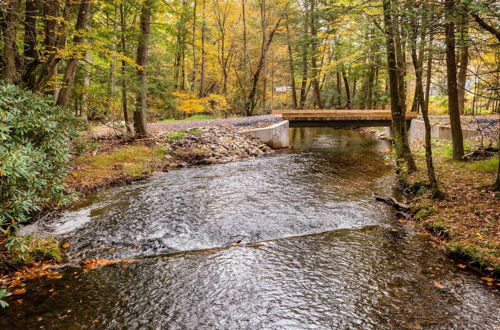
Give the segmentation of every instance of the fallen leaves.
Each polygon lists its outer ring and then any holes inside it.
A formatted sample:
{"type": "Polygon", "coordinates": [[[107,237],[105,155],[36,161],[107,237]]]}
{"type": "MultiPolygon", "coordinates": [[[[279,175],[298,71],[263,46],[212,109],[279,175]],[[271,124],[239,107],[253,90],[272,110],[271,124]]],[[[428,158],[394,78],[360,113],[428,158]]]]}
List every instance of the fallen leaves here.
{"type": "Polygon", "coordinates": [[[138,261],[137,259],[119,259],[115,260],[101,259],[87,259],[83,264],[82,266],[87,269],[93,269],[113,264],[122,263],[130,263],[138,261]]]}
{"type": "Polygon", "coordinates": [[[26,289],[24,288],[19,288],[21,289],[17,289],[13,291],[12,292],[13,295],[21,295],[26,293],[26,289]]]}
{"type": "Polygon", "coordinates": [[[434,286],[439,289],[443,289],[446,287],[440,283],[436,281],[432,281],[434,286]]]}

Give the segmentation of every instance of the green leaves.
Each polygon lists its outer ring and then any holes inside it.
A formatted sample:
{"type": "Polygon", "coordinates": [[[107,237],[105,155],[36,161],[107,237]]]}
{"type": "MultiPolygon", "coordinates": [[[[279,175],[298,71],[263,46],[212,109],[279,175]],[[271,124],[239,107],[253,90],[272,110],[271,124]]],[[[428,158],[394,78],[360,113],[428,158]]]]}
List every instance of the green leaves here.
{"type": "Polygon", "coordinates": [[[33,213],[51,206],[68,202],[69,197],[65,189],[63,180],[68,171],[68,164],[73,147],[72,141],[77,137],[81,122],[66,109],[52,106],[50,101],[16,86],[0,83],[0,229],[5,233],[9,233],[21,223],[27,221],[33,213]]]}
{"type": "Polygon", "coordinates": [[[0,289],[0,307],[5,308],[9,306],[9,304],[5,301],[2,299],[11,295],[11,293],[4,289],[0,289]]]}

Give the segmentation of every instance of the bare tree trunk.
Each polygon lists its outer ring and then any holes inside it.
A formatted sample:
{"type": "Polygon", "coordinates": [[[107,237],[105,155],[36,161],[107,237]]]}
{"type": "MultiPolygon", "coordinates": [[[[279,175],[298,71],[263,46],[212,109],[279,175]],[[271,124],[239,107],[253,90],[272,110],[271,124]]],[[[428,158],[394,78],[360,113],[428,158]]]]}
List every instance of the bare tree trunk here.
{"type": "Polygon", "coordinates": [[[292,44],[290,36],[289,26],[288,21],[288,17],[286,17],[287,23],[286,23],[287,45],[289,61],[290,79],[292,97],[293,109],[297,109],[298,106],[297,101],[297,95],[295,79],[295,72],[293,55],[292,44]]]}
{"type": "Polygon", "coordinates": [[[468,51],[468,9],[465,4],[462,4],[461,9],[461,20],[460,24],[461,34],[460,46],[459,65],[459,69],[457,78],[459,110],[460,114],[465,114],[465,92],[467,75],[468,59],[469,56],[468,51]]]}
{"type": "Polygon", "coordinates": [[[134,121],[135,135],[138,137],[148,136],[149,134],[146,123],[147,99],[148,90],[147,85],[147,79],[146,75],[148,56],[148,52],[150,33],[151,14],[152,6],[152,0],[145,0],[141,8],[140,27],[141,31],[137,51],[137,57],[136,62],[140,68],[137,69],[138,81],[138,90],[136,102],[136,107],[134,113],[134,121]]]}
{"type": "MultiPolygon", "coordinates": [[[[126,65],[125,60],[121,60],[121,87],[122,109],[124,120],[125,126],[127,133],[131,133],[132,131],[128,115],[128,109],[127,88],[126,65]]],[[[121,42],[121,46],[122,54],[127,54],[126,43],[126,39],[125,35],[126,31],[126,23],[124,10],[124,6],[123,2],[119,4],[120,16],[120,23],[121,31],[120,29],[121,42]]]]}
{"type": "Polygon", "coordinates": [[[312,40],[311,46],[312,50],[311,58],[312,80],[313,89],[314,95],[314,100],[315,108],[323,108],[321,99],[319,81],[320,71],[317,64],[318,48],[318,42],[317,19],[317,12],[315,8],[316,0],[311,0],[310,25],[311,34],[312,40]]]}
{"type": "Polygon", "coordinates": [[[457,76],[456,60],[455,57],[455,30],[454,26],[455,0],[445,0],[445,8],[446,22],[445,26],[446,44],[447,83],[448,89],[448,108],[450,120],[453,148],[453,159],[458,160],[462,159],[464,155],[463,138],[461,126],[458,97],[457,76]]]}
{"type": "Polygon", "coordinates": [[[383,0],[384,21],[386,37],[387,58],[391,101],[392,127],[395,142],[396,156],[396,161],[398,168],[402,168],[402,159],[406,162],[409,172],[416,171],[416,165],[409,147],[407,132],[404,105],[402,101],[399,78],[394,37],[395,31],[394,26],[393,9],[391,0],[383,0]]]}
{"type": "Polygon", "coordinates": [[[337,88],[338,98],[337,107],[338,109],[342,108],[342,89],[341,78],[340,73],[338,67],[336,73],[337,88]]]}
{"type": "Polygon", "coordinates": [[[81,100],[80,112],[80,116],[83,120],[87,121],[88,111],[88,97],[90,82],[90,74],[88,62],[89,64],[91,61],[91,56],[89,52],[86,52],[85,56],[86,60],[86,62],[83,67],[83,80],[82,82],[83,88],[81,100]]]}
{"type": "Polygon", "coordinates": [[[349,83],[347,75],[343,66],[341,70],[345,88],[346,94],[346,107],[347,109],[351,109],[351,97],[349,83]]]}
{"type": "MultiPolygon", "coordinates": [[[[284,8],[284,12],[281,14],[272,30],[270,32],[267,40],[263,40],[263,44],[260,58],[255,72],[253,75],[252,84],[245,106],[245,110],[247,117],[252,115],[256,105],[256,100],[257,88],[259,80],[264,64],[265,60],[273,39],[275,34],[279,27],[287,8],[284,8]]],[[[287,2],[286,7],[288,7],[289,2],[287,2]]]]}
{"type": "MultiPolygon", "coordinates": [[[[68,106],[73,86],[78,62],[78,58],[76,54],[75,53],[71,59],[68,62],[65,72],[63,83],[63,87],[60,91],[57,100],[56,104],[64,107],[68,106]]],[[[87,29],[88,24],[90,20],[91,13],[90,9],[91,5],[91,0],[82,0],[81,3],[75,30],[77,31],[73,40],[74,45],[80,45],[84,40],[83,32],[87,29]]]]}
{"type": "Polygon", "coordinates": [[[196,73],[197,67],[196,46],[196,35],[197,13],[197,0],[194,0],[193,12],[193,16],[192,37],[192,61],[193,59],[192,75],[191,90],[194,91],[196,87],[196,73]]]}
{"type": "Polygon", "coordinates": [[[5,23],[3,24],[4,28],[3,35],[3,79],[11,83],[18,83],[21,77],[18,70],[17,61],[18,54],[17,53],[17,44],[16,46],[17,37],[18,23],[20,19],[20,14],[21,0],[13,0],[2,4],[0,4],[1,8],[4,13],[5,23]]]}
{"type": "Polygon", "coordinates": [[[200,81],[199,98],[200,98],[204,97],[205,87],[205,75],[206,57],[205,42],[207,25],[206,20],[206,0],[202,0],[202,14],[201,47],[201,64],[200,81]]]}
{"type": "Polygon", "coordinates": [[[309,24],[307,23],[309,20],[309,7],[307,1],[305,3],[306,8],[305,9],[304,26],[303,24],[304,29],[303,34],[304,32],[304,37],[302,43],[302,79],[301,84],[299,105],[300,109],[304,109],[306,101],[307,95],[307,90],[308,68],[308,60],[309,38],[309,24]]]}
{"type": "Polygon", "coordinates": [[[24,68],[22,78],[22,80],[26,83],[24,84],[29,86],[33,84],[33,80],[32,73],[35,68],[39,63],[38,51],[36,50],[37,44],[37,28],[36,30],[39,0],[26,0],[25,8],[26,14],[24,24],[25,31],[24,38],[24,68]]]}

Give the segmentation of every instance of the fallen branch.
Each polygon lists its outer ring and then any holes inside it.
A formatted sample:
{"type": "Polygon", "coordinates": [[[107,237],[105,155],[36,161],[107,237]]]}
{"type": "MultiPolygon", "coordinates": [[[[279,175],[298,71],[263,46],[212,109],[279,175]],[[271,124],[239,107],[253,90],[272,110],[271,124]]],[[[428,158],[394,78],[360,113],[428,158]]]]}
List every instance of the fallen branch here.
{"type": "Polygon", "coordinates": [[[409,219],[413,217],[413,213],[411,211],[411,207],[406,204],[402,203],[398,201],[394,198],[389,196],[390,197],[384,197],[376,196],[375,194],[375,200],[378,201],[385,203],[392,207],[397,211],[396,214],[399,217],[403,217],[407,219],[409,219]]]}

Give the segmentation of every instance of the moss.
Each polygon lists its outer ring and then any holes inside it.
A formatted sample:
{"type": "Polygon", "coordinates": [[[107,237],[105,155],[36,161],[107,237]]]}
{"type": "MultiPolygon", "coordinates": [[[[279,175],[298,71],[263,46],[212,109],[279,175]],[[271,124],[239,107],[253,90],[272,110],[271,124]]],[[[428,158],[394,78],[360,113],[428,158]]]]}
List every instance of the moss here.
{"type": "Polygon", "coordinates": [[[9,238],[6,247],[7,247],[13,264],[28,264],[37,261],[51,259],[57,261],[62,261],[62,254],[60,249],[58,240],[52,237],[46,238],[41,238],[30,235],[26,236],[13,236],[9,238]]]}
{"type": "Polygon", "coordinates": [[[440,236],[444,238],[449,239],[454,236],[454,231],[446,226],[444,220],[440,218],[438,218],[431,221],[427,222],[423,225],[428,231],[438,236],[440,236]]]}
{"type": "Polygon", "coordinates": [[[185,132],[177,132],[173,133],[168,136],[167,135],[166,141],[170,141],[169,142],[177,140],[182,138],[186,136],[188,134],[185,132]]]}
{"type": "Polygon", "coordinates": [[[421,207],[417,212],[415,216],[416,221],[420,221],[430,216],[431,215],[436,213],[436,209],[432,207],[421,207]]]}
{"type": "Polygon", "coordinates": [[[482,249],[478,246],[474,244],[466,242],[461,241],[457,241],[451,240],[447,245],[448,251],[452,254],[457,256],[468,260],[477,265],[483,269],[493,269],[493,272],[498,274],[500,271],[500,265],[493,266],[489,260],[490,254],[494,254],[494,252],[482,249]]]}

